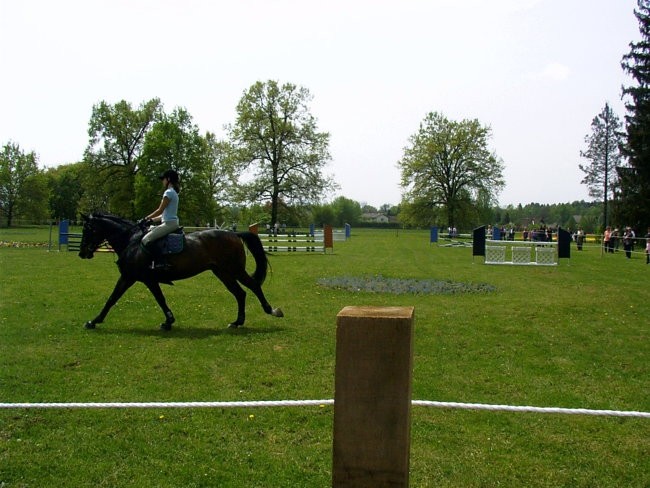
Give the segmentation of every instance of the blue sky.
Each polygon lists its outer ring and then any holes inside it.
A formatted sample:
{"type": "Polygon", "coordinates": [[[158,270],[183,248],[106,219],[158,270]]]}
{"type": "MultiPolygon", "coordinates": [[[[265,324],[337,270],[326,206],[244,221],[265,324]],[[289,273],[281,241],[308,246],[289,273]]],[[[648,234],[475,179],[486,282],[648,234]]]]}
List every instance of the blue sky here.
{"type": "Polygon", "coordinates": [[[639,39],[634,0],[336,0],[324,2],[289,0],[244,0],[240,1],[158,0],[0,0],[0,61],[4,69],[0,82],[0,143],[17,142],[24,151],[36,151],[43,167],[79,161],[88,142],[87,129],[93,105],[103,100],[112,103],[125,99],[135,106],[157,96],[168,110],[185,106],[200,129],[224,137],[223,125],[234,122],[236,105],[245,90],[257,81],[275,80],[305,86],[314,97],[310,107],[321,131],[330,132],[332,161],[327,170],[342,187],[338,194],[376,206],[399,203],[401,194],[397,164],[409,139],[429,111],[438,111],[451,119],[475,118],[492,128],[491,148],[504,160],[506,185],[499,198],[501,204],[557,203],[589,198],[578,165],[591,122],[607,101],[622,120],[625,114],[620,86],[632,83],[620,68],[621,57],[629,51],[629,42],[639,39]]]}

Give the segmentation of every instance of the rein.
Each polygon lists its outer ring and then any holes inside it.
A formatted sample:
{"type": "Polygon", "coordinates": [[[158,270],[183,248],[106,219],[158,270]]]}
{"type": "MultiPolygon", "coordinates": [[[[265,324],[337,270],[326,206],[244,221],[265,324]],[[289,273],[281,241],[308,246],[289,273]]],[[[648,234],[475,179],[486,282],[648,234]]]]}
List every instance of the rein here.
{"type": "MultiPolygon", "coordinates": [[[[98,247],[100,246],[107,241],[110,245],[110,241],[115,238],[127,233],[131,233],[135,229],[140,227],[140,225],[137,221],[135,224],[130,225],[126,228],[122,229],[107,236],[96,246],[98,247]]],[[[107,220],[112,220],[107,215],[102,217],[107,220]]],[[[92,224],[91,225],[92,228],[92,224]]]]}

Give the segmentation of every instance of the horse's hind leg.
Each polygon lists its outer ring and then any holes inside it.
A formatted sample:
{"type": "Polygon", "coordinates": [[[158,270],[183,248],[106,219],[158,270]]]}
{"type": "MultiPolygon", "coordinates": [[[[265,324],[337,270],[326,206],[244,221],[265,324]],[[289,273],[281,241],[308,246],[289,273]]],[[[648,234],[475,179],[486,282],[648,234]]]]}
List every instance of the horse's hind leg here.
{"type": "Polygon", "coordinates": [[[221,280],[229,291],[233,294],[237,302],[238,310],[237,318],[234,322],[230,323],[228,327],[235,328],[242,326],[245,321],[245,305],[246,293],[234,278],[228,276],[224,273],[220,273],[216,270],[213,270],[214,275],[221,280]]]}
{"type": "Polygon", "coordinates": [[[167,305],[166,300],[163,294],[158,282],[145,282],[145,284],[149,290],[150,290],[159,306],[164,313],[165,317],[165,321],[159,326],[163,330],[171,330],[172,325],[175,321],[174,315],[167,305]]]}
{"type": "Polygon", "coordinates": [[[272,308],[272,307],[267,300],[264,294],[260,284],[254,279],[246,273],[244,273],[239,279],[240,282],[254,293],[258,299],[264,311],[268,314],[277,317],[283,317],[284,315],[280,308],[272,308]]]}

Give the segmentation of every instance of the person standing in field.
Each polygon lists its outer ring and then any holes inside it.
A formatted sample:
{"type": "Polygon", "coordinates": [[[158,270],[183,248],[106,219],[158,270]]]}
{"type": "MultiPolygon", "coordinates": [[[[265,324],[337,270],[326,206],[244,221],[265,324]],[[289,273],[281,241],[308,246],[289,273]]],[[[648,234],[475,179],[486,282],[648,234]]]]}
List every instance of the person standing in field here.
{"type": "Polygon", "coordinates": [[[577,232],[575,237],[576,239],[577,250],[582,250],[585,237],[584,230],[580,227],[577,232]]]}
{"type": "Polygon", "coordinates": [[[632,253],[635,235],[634,231],[628,226],[624,231],[623,240],[623,244],[625,252],[626,258],[631,259],[631,255],[632,253]]]}
{"type": "Polygon", "coordinates": [[[607,226],[604,232],[603,239],[603,245],[605,252],[614,252],[612,251],[614,250],[610,251],[611,231],[611,227],[607,226]]]}

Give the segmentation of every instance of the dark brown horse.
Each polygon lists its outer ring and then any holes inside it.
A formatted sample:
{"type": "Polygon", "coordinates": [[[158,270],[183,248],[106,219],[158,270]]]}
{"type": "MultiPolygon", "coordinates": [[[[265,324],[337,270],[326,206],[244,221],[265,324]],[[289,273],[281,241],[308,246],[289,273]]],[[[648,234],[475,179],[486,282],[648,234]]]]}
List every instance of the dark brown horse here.
{"type": "Polygon", "coordinates": [[[188,278],[208,270],[212,271],[235,297],[238,305],[237,318],[228,327],[239,327],[245,323],[245,292],[239,283],[250,289],[257,296],[265,313],[281,318],[283,314],[279,308],[273,309],[264,296],[261,286],[267,275],[268,261],[258,235],[248,232],[233,232],[213,229],[195,232],[187,235],[182,253],[167,256],[168,267],[164,269],[150,269],[151,257],[141,247],[140,242],[145,230],[143,225],[110,215],[98,213],[83,217],[84,223],[79,255],[82,259],[90,259],[101,244],[106,241],[118,255],[117,265],[121,273],[112,293],[98,316],[86,323],[84,327],[91,329],[103,322],[110,309],[135,282],[140,281],[150,290],[165,315],[165,321],[161,325],[162,329],[169,330],[175,320],[160,287],[160,283],[170,284],[174,281],[188,278]],[[246,254],[243,242],[255,259],[256,268],[252,276],[246,272],[246,254]]]}

